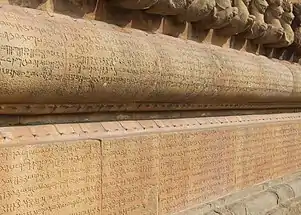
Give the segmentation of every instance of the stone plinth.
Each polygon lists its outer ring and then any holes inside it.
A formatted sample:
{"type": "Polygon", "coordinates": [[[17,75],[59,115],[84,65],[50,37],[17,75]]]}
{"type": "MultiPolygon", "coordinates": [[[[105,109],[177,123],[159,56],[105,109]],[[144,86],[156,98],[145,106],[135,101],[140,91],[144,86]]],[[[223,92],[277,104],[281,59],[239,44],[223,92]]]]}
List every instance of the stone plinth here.
{"type": "Polygon", "coordinates": [[[250,116],[194,118],[178,120],[154,120],[72,124],[42,125],[19,127],[0,127],[1,157],[0,173],[3,185],[3,192],[0,196],[3,200],[2,206],[4,214],[20,214],[46,211],[50,214],[72,214],[83,211],[93,211],[89,214],[172,214],[204,203],[263,182],[296,172],[301,168],[299,133],[301,122],[301,114],[290,114],[258,115],[250,116]]]}

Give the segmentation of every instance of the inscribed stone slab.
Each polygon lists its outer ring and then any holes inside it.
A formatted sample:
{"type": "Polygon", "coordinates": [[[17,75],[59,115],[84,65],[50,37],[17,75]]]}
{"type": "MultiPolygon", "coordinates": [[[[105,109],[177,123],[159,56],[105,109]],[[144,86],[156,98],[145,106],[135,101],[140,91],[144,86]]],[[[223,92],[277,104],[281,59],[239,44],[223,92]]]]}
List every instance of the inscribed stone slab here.
{"type": "Polygon", "coordinates": [[[253,185],[271,179],[296,171],[301,167],[301,147],[299,143],[300,136],[299,132],[301,125],[299,121],[253,124],[242,126],[234,126],[216,127],[212,129],[204,129],[196,131],[155,134],[147,136],[130,137],[104,141],[103,148],[103,214],[156,214],[157,209],[159,214],[170,214],[253,185]]]}
{"type": "Polygon", "coordinates": [[[1,145],[0,150],[0,214],[7,215],[65,215],[92,214],[99,215],[101,210],[101,147],[99,141],[74,141],[70,142],[55,142],[47,144],[9,146],[1,145]]]}
{"type": "Polygon", "coordinates": [[[158,208],[158,180],[159,174],[158,161],[158,142],[152,137],[147,137],[145,136],[141,138],[130,138],[120,139],[104,140],[102,141],[103,147],[103,176],[102,180],[103,192],[102,207],[103,214],[110,215],[116,214],[133,215],[156,215],[158,208]]]}

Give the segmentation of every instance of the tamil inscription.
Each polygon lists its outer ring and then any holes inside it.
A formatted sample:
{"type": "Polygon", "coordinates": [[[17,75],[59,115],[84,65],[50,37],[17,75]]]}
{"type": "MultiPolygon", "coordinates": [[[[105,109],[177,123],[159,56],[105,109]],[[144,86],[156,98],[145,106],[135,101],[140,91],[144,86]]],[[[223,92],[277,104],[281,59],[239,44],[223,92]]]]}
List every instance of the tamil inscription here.
{"type": "Polygon", "coordinates": [[[157,214],[158,208],[158,182],[159,178],[158,142],[152,137],[146,137],[141,138],[133,138],[105,140],[102,141],[103,145],[102,151],[103,153],[103,176],[102,180],[103,184],[102,201],[102,210],[103,214],[112,215],[122,214],[153,215],[157,214]]]}
{"type": "Polygon", "coordinates": [[[240,128],[235,127],[225,128],[218,128],[197,132],[193,132],[178,134],[172,134],[161,135],[159,148],[160,150],[160,209],[162,214],[166,214],[179,211],[181,210],[231,192],[245,188],[269,179],[273,179],[292,172],[297,171],[300,166],[300,160],[297,155],[300,154],[301,148],[298,144],[298,135],[299,123],[285,123],[281,124],[273,123],[258,125],[250,125],[240,128]]]}
{"type": "Polygon", "coordinates": [[[103,146],[103,213],[108,214],[156,214],[157,209],[159,214],[171,214],[216,198],[270,179],[274,179],[296,171],[301,167],[301,161],[298,157],[301,148],[298,144],[298,132],[300,121],[292,122],[251,124],[239,127],[235,126],[217,127],[191,132],[187,132],[163,134],[156,134],[145,136],[124,138],[113,140],[105,140],[103,146]]]}
{"type": "Polygon", "coordinates": [[[3,103],[64,103],[129,103],[134,101],[145,102],[164,102],[209,103],[221,98],[225,98],[232,103],[249,100],[256,101],[289,98],[293,90],[293,79],[289,66],[258,56],[203,44],[197,44],[191,41],[184,41],[162,35],[146,33],[129,29],[123,29],[100,22],[80,20],[60,15],[51,16],[45,12],[9,6],[3,6],[0,10],[0,83],[1,89],[0,98],[3,103]]]}
{"type": "Polygon", "coordinates": [[[0,215],[37,215],[64,214],[68,215],[87,214],[91,214],[99,215],[101,210],[101,146],[99,141],[74,141],[70,142],[55,142],[47,144],[8,146],[2,145],[0,148],[0,173],[1,177],[0,182],[0,202],[0,215]]]}

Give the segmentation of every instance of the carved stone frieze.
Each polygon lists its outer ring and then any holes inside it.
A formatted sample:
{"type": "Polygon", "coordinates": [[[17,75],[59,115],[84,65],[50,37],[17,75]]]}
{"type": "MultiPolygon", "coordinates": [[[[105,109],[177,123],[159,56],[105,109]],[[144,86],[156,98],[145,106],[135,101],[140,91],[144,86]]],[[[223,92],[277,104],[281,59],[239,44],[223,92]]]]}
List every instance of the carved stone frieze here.
{"type": "MultiPolygon", "coordinates": [[[[112,6],[132,10],[143,10],[143,12],[149,13],[154,15],[165,16],[180,23],[184,26],[186,22],[190,22],[196,25],[198,29],[207,30],[212,29],[216,29],[216,35],[220,35],[228,37],[236,35],[240,35],[256,44],[261,44],[271,48],[280,48],[287,47],[294,42],[293,47],[297,47],[300,32],[298,26],[294,25],[298,21],[298,17],[291,28],[292,21],[298,12],[298,4],[293,1],[295,6],[295,12],[292,13],[292,0],[105,0],[105,2],[112,6]]],[[[51,0],[54,4],[54,11],[68,15],[73,14],[77,14],[81,17],[85,14],[95,11],[97,0],[51,0]]],[[[11,0],[7,0],[10,4],[33,8],[37,8],[41,9],[41,5],[50,0],[11,0]]]]}
{"type": "Polygon", "coordinates": [[[184,13],[179,15],[180,18],[187,21],[191,22],[195,22],[206,19],[207,18],[212,15],[216,5],[216,1],[214,0],[188,0],[187,5],[187,7],[184,13]]]}
{"type": "Polygon", "coordinates": [[[249,4],[250,4],[250,0],[233,0],[232,3],[233,6],[238,8],[238,15],[234,17],[233,18],[230,23],[230,24],[218,30],[217,31],[218,34],[226,36],[231,36],[239,34],[244,32],[251,28],[254,23],[256,18],[255,16],[250,14],[248,10],[249,4]]]}
{"type": "Polygon", "coordinates": [[[188,7],[186,11],[187,15],[185,20],[193,21],[197,21],[198,26],[202,29],[206,30],[211,29],[220,29],[229,25],[234,18],[238,15],[238,8],[236,7],[232,7],[231,0],[220,0],[210,1],[206,1],[206,5],[203,5],[202,12],[203,10],[202,16],[198,16],[198,19],[195,19],[195,13],[188,7]],[[193,17],[194,15],[194,20],[190,17],[193,17]],[[214,2],[214,7],[213,5],[214,2]]]}
{"type": "Polygon", "coordinates": [[[185,12],[187,5],[187,1],[190,1],[188,0],[159,0],[159,1],[147,10],[146,12],[149,13],[163,15],[175,15],[182,14],[185,12]]]}
{"type": "Polygon", "coordinates": [[[301,54],[301,3],[294,3],[293,6],[293,12],[295,17],[292,24],[292,28],[294,32],[294,41],[292,45],[292,49],[293,48],[296,55],[300,56],[301,54]]]}
{"type": "Polygon", "coordinates": [[[274,44],[280,42],[280,41],[284,34],[284,30],[280,21],[281,18],[284,12],[284,11],[281,5],[282,5],[282,0],[280,1],[276,0],[274,1],[271,0],[267,1],[269,5],[267,9],[266,10],[264,18],[265,22],[268,24],[268,28],[263,36],[260,37],[253,40],[254,44],[274,44]]]}
{"type": "Polygon", "coordinates": [[[260,37],[264,35],[268,29],[268,26],[264,19],[264,15],[266,11],[268,6],[268,2],[265,0],[252,0],[250,4],[249,10],[251,15],[252,15],[255,17],[255,21],[251,28],[246,31],[244,35],[246,39],[255,39],[260,37]]]}
{"type": "Polygon", "coordinates": [[[283,2],[282,6],[284,11],[280,19],[280,21],[281,25],[284,30],[284,33],[280,41],[274,44],[268,44],[267,47],[279,48],[286,47],[292,44],[294,40],[294,32],[291,26],[292,22],[294,18],[293,10],[293,6],[291,2],[288,0],[283,0],[283,2]]]}
{"type": "Polygon", "coordinates": [[[251,40],[256,44],[261,44],[269,46],[267,47],[280,48],[289,46],[294,41],[294,33],[291,27],[291,23],[294,18],[292,11],[292,4],[290,0],[149,0],[139,1],[129,0],[125,1],[115,0],[110,0],[110,2],[117,3],[119,2],[119,6],[131,9],[146,9],[146,12],[166,16],[177,16],[181,22],[191,22],[197,24],[198,28],[204,30],[215,29],[217,34],[228,37],[240,34],[245,38],[251,40]]]}
{"type": "MultiPolygon", "coordinates": [[[[140,0],[127,0],[123,1],[119,0],[108,0],[107,2],[112,5],[128,9],[143,10],[147,13],[156,14],[162,16],[168,16],[183,23],[190,22],[197,24],[198,28],[203,30],[216,29],[216,34],[228,37],[240,34],[245,38],[251,40],[256,44],[262,44],[274,48],[280,48],[289,46],[294,41],[294,33],[291,26],[294,16],[292,12],[292,4],[290,0],[140,0]]],[[[81,5],[84,0],[68,0],[74,1],[76,5],[81,5]]]]}
{"type": "Polygon", "coordinates": [[[277,7],[278,6],[282,6],[283,0],[267,0],[268,4],[271,5],[275,5],[277,7]]]}

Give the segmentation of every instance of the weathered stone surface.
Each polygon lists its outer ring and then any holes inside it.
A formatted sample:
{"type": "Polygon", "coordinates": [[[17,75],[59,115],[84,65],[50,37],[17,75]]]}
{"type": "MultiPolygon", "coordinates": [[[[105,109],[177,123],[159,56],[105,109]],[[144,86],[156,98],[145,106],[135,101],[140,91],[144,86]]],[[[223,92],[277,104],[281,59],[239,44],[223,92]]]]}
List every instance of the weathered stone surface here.
{"type": "Polygon", "coordinates": [[[267,33],[268,27],[267,23],[265,23],[264,16],[266,11],[268,7],[268,2],[265,0],[254,0],[250,2],[250,9],[249,7],[250,14],[254,16],[255,17],[255,21],[251,27],[251,28],[246,31],[244,35],[247,39],[255,39],[261,37],[267,33]]]}
{"type": "Polygon", "coordinates": [[[291,26],[292,23],[294,19],[293,8],[293,4],[288,0],[283,0],[282,6],[284,11],[280,19],[280,23],[284,31],[284,33],[281,39],[275,44],[270,44],[266,47],[280,48],[284,47],[288,47],[290,45],[294,42],[294,32],[291,26]]]}
{"type": "Polygon", "coordinates": [[[294,192],[293,188],[287,184],[291,184],[300,177],[300,171],[296,174],[292,174],[275,180],[271,180],[261,184],[253,186],[252,189],[245,189],[229,195],[217,200],[209,202],[205,204],[197,206],[191,209],[186,210],[175,214],[180,215],[250,215],[248,214],[257,215],[297,215],[300,210],[300,199],[294,192]],[[285,200],[280,198],[283,197],[284,190],[291,194],[285,200]],[[239,197],[233,199],[233,196],[239,197]],[[244,194],[247,190],[247,195],[244,194]]]}
{"type": "Polygon", "coordinates": [[[17,8],[12,6],[4,6],[0,9],[1,31],[1,88],[0,99],[1,103],[77,103],[96,102],[100,103],[115,102],[127,103],[135,101],[144,102],[169,102],[202,103],[210,101],[226,100],[233,103],[238,102],[288,100],[295,96],[294,101],[299,100],[299,92],[295,91],[293,83],[295,80],[291,73],[291,65],[272,61],[264,57],[181,40],[175,39],[161,35],[148,35],[139,31],[125,30],[99,22],[89,22],[82,20],[76,20],[60,15],[50,16],[46,13],[28,9],[17,8]]]}
{"type": "Polygon", "coordinates": [[[104,140],[102,143],[103,161],[102,184],[103,188],[102,197],[102,210],[103,214],[133,214],[150,215],[157,214],[159,201],[159,172],[159,153],[158,142],[152,137],[144,137],[142,138],[135,138],[108,140],[104,140]]]}
{"type": "Polygon", "coordinates": [[[147,12],[150,13],[164,15],[177,15],[183,13],[184,13],[185,10],[187,6],[187,0],[158,0],[158,2],[148,9],[147,12]]]}
{"type": "Polygon", "coordinates": [[[282,0],[280,1],[266,1],[268,2],[268,6],[265,12],[264,16],[264,20],[268,27],[264,34],[260,37],[253,40],[254,43],[259,44],[276,44],[280,41],[284,34],[284,30],[281,24],[280,20],[284,12],[282,5],[282,0]]]}
{"type": "Polygon", "coordinates": [[[196,22],[206,18],[207,17],[211,15],[216,5],[216,4],[215,0],[192,0],[187,2],[187,8],[184,13],[181,17],[184,21],[185,20],[192,22],[196,22]]]}
{"type": "MultiPolygon", "coordinates": [[[[255,188],[250,186],[300,170],[301,166],[299,136],[301,122],[299,113],[284,114],[249,116],[215,117],[175,120],[160,120],[121,122],[43,125],[20,127],[0,127],[1,156],[0,175],[4,181],[19,176],[18,183],[3,188],[8,198],[15,196],[13,200],[7,199],[3,204],[7,210],[23,212],[40,210],[51,207],[59,201],[61,206],[52,210],[58,213],[70,214],[91,209],[91,214],[121,214],[135,215],[152,214],[172,214],[248,187],[247,192],[224,199],[206,209],[207,213],[216,206],[229,205],[236,210],[246,207],[255,212],[263,210],[268,212],[280,203],[286,203],[301,195],[300,178],[293,178],[280,185],[274,183],[255,188]],[[33,203],[30,208],[14,206],[15,200],[32,199],[26,194],[15,193],[19,189],[24,189],[28,186],[38,186],[43,183],[47,185],[62,180],[71,180],[68,186],[49,190],[45,187],[42,192],[32,193],[42,201],[33,203]],[[73,200],[84,201],[89,206],[81,205],[73,207],[62,205],[66,201],[73,200]],[[29,178],[28,174],[48,175],[42,180],[29,178]],[[49,195],[60,194],[60,192],[67,192],[46,202],[49,195]],[[99,139],[103,141],[73,141],[76,139],[99,139]],[[89,177],[89,181],[85,180],[78,182],[76,178],[89,177]],[[75,191],[80,189],[82,193],[79,199],[75,191]],[[247,193],[256,193],[249,198],[247,193]],[[27,182],[19,181],[25,177],[27,182]],[[92,189],[85,186],[97,186],[92,189]]],[[[220,209],[218,213],[228,215],[226,210],[220,209]]],[[[7,215],[17,214],[12,212],[7,215]]]]}
{"type": "Polygon", "coordinates": [[[197,26],[201,29],[207,30],[210,29],[220,29],[225,27],[229,25],[233,20],[237,18],[239,11],[237,7],[232,7],[232,2],[229,0],[217,0],[211,1],[213,0],[200,1],[196,0],[191,2],[192,3],[188,5],[183,17],[185,21],[186,20],[192,22],[196,22],[197,26]]]}
{"type": "MultiPolygon", "coordinates": [[[[37,214],[41,213],[58,214],[123,214],[136,215],[171,214],[236,191],[301,169],[299,135],[301,114],[283,115],[248,116],[136,121],[120,121],[78,124],[63,124],[0,128],[0,164],[0,175],[4,184],[0,210],[5,214],[37,214]],[[51,188],[49,187],[62,180],[66,182],[51,188]],[[36,185],[43,191],[33,190],[36,185]]],[[[15,113],[24,113],[24,109],[34,112],[42,104],[51,110],[85,111],[130,109],[134,106],[143,110],[180,108],[204,108],[219,107],[238,108],[247,106],[277,104],[285,106],[294,102],[299,106],[301,87],[301,70],[299,65],[272,60],[262,57],[195,43],[112,26],[103,23],[72,19],[65,16],[9,6],[0,8],[0,92],[1,114],[5,108],[16,109],[15,113]],[[15,103],[30,103],[19,106],[15,103]]],[[[254,190],[261,192],[251,196],[226,198],[206,207],[206,215],[230,215],[235,210],[237,215],[244,214],[246,210],[253,214],[283,215],[289,212],[297,214],[299,202],[291,199],[301,196],[300,179],[295,179],[264,191],[264,186],[254,190]],[[225,208],[219,207],[227,202],[231,205],[225,208]]],[[[237,34],[246,31],[248,22],[258,17],[250,16],[246,10],[249,1],[234,1],[240,12],[228,30],[237,34]]],[[[230,5],[210,10],[215,19],[217,14],[223,14],[232,19],[235,15],[234,7],[230,5]]],[[[172,1],[162,1],[149,10],[162,6],[169,7],[172,1]]],[[[172,16],[182,12],[183,3],[174,8],[172,16]]],[[[81,6],[82,0],[72,2],[81,6]]]]}
{"type": "Polygon", "coordinates": [[[293,12],[295,17],[292,24],[292,28],[294,32],[294,41],[292,45],[292,47],[293,51],[292,51],[294,55],[298,58],[301,56],[301,2],[297,3],[294,3],[293,6],[293,12]]]}
{"type": "Polygon", "coordinates": [[[41,4],[47,1],[48,0],[1,0],[0,3],[8,3],[14,5],[22,6],[23,7],[36,8],[41,4]]]}
{"type": "Polygon", "coordinates": [[[101,212],[101,146],[99,141],[72,141],[70,142],[53,142],[48,144],[34,145],[21,145],[9,146],[1,145],[0,152],[0,174],[1,178],[0,183],[1,190],[0,195],[1,202],[0,213],[5,215],[52,214],[100,214],[101,212]]]}
{"type": "Polygon", "coordinates": [[[250,14],[248,9],[250,1],[242,0],[233,0],[233,4],[232,5],[237,8],[238,8],[238,15],[233,18],[233,20],[231,20],[230,24],[221,29],[218,30],[217,33],[226,36],[231,36],[236,35],[240,33],[242,33],[251,28],[255,21],[255,16],[251,15],[250,14]]]}

